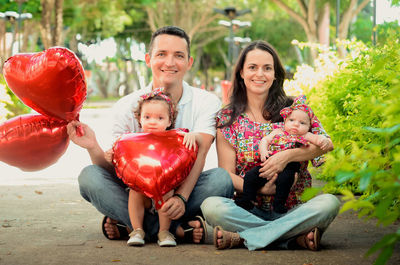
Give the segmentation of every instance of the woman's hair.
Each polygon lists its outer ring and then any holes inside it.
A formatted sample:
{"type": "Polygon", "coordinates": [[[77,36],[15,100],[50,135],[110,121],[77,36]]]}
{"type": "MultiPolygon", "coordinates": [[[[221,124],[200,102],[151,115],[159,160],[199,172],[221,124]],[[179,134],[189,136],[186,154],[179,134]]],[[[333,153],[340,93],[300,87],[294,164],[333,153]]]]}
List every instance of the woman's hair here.
{"type": "Polygon", "coordinates": [[[177,115],[177,110],[176,106],[172,101],[167,94],[163,93],[161,94],[150,94],[152,95],[147,94],[139,100],[138,105],[135,111],[134,110],[134,115],[139,124],[141,128],[140,119],[142,108],[144,103],[147,103],[153,101],[158,101],[165,102],[166,105],[167,103],[168,109],[168,116],[171,123],[171,125],[165,129],[169,130],[174,128],[177,115]]]}
{"type": "Polygon", "coordinates": [[[259,40],[251,43],[243,49],[237,61],[232,78],[232,92],[230,98],[230,102],[224,109],[231,110],[231,116],[227,123],[218,125],[217,128],[221,128],[230,126],[240,114],[244,112],[247,106],[247,93],[245,84],[241,74],[247,54],[251,51],[257,49],[268,52],[273,58],[275,77],[273,83],[269,89],[268,96],[263,107],[262,114],[265,120],[269,120],[272,122],[284,121],[280,115],[280,110],[285,107],[291,105],[293,101],[291,98],[287,97],[283,89],[283,84],[285,77],[285,71],[277,53],[273,47],[268,43],[264,41],[259,40]]]}

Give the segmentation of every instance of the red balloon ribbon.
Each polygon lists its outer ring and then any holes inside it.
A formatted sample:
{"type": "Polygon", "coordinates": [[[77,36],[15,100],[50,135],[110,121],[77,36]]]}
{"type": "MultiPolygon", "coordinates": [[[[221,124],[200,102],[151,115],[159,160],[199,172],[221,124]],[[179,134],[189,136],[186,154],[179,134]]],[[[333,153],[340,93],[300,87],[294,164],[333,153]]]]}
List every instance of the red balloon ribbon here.
{"type": "Polygon", "coordinates": [[[151,133],[132,133],[123,135],[120,139],[116,141],[113,147],[114,154],[113,161],[118,177],[122,179],[130,188],[143,193],[147,196],[154,199],[156,209],[162,208],[163,202],[162,196],[171,190],[179,186],[186,178],[190,172],[197,156],[197,151],[187,149],[183,144],[183,136],[178,134],[176,130],[168,130],[170,131],[151,133]]]}
{"type": "Polygon", "coordinates": [[[67,148],[69,143],[69,139],[66,128],[67,122],[51,118],[38,114],[29,114],[16,117],[9,120],[0,125],[0,160],[8,164],[19,168],[25,171],[34,171],[43,169],[54,163],[63,155],[67,148]]]}

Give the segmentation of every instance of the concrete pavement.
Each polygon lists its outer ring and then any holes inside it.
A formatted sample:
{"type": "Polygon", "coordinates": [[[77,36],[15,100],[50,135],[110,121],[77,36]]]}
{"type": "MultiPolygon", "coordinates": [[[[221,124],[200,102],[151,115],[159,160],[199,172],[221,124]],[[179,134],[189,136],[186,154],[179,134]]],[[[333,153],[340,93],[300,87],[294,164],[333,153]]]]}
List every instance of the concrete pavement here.
{"type": "MultiPolygon", "coordinates": [[[[67,151],[56,164],[42,171],[26,173],[0,162],[0,264],[14,265],[25,264],[300,264],[352,264],[372,264],[375,257],[363,258],[370,246],[384,235],[397,230],[399,226],[377,227],[374,221],[363,221],[358,219],[355,213],[347,212],[338,216],[324,235],[322,241],[323,249],[318,252],[302,250],[287,251],[267,250],[251,252],[245,249],[218,251],[211,245],[179,245],[175,248],[159,248],[156,244],[152,243],[140,248],[127,247],[125,241],[109,241],[102,235],[100,226],[102,215],[80,196],[76,178],[83,167],[90,163],[87,153],[71,143],[67,151]]],[[[111,117],[108,109],[84,109],[81,113],[81,120],[94,128],[103,147],[110,143],[109,132],[105,124],[110,122],[111,117]]],[[[206,163],[206,169],[216,166],[216,154],[213,146],[206,163]]],[[[400,264],[400,249],[398,245],[388,264],[400,264]]]]}

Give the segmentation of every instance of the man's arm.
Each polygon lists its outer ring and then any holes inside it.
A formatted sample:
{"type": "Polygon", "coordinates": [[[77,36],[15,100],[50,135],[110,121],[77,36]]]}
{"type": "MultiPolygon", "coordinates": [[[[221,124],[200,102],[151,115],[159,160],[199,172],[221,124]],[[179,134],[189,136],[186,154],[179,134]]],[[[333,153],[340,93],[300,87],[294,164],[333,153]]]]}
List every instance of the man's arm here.
{"type": "Polygon", "coordinates": [[[111,170],[114,168],[105,158],[105,154],[103,150],[100,146],[98,142],[95,134],[93,130],[87,125],[83,123],[76,121],[71,121],[67,126],[67,132],[72,142],[83,148],[87,150],[90,156],[91,160],[94,165],[98,165],[106,169],[111,170]],[[83,135],[79,137],[76,133],[76,127],[81,127],[83,131],[83,135]]]}

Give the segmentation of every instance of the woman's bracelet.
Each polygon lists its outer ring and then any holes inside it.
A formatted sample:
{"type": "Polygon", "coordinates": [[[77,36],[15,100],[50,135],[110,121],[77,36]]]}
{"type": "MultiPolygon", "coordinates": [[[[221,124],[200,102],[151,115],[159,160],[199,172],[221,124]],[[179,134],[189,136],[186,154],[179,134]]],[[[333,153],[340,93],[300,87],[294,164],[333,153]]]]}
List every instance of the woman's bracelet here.
{"type": "Polygon", "coordinates": [[[186,208],[187,200],[180,194],[176,193],[172,196],[175,196],[181,199],[183,202],[186,208]]]}

